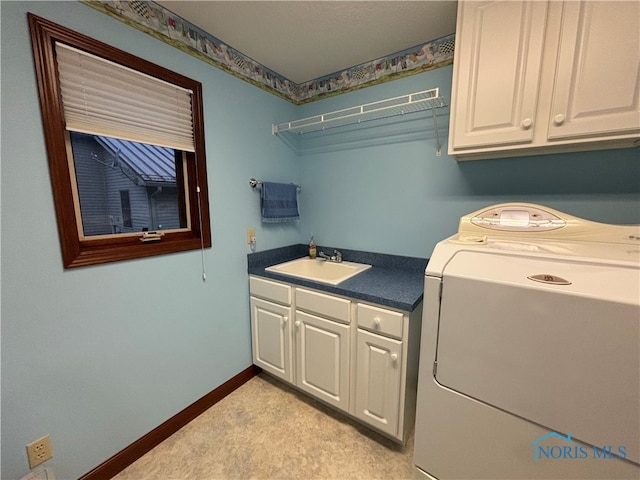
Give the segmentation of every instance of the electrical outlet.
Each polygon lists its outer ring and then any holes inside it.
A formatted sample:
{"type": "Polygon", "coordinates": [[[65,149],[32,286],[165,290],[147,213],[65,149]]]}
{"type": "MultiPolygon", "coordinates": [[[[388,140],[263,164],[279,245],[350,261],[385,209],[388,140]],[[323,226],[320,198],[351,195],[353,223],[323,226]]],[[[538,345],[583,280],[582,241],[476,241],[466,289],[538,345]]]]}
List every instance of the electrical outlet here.
{"type": "Polygon", "coordinates": [[[247,231],[247,244],[254,244],[256,240],[255,237],[255,229],[253,228],[248,228],[247,231]]]}
{"type": "Polygon", "coordinates": [[[27,454],[30,468],[33,468],[52,458],[52,448],[50,436],[46,435],[37,440],[27,445],[27,454]]]}

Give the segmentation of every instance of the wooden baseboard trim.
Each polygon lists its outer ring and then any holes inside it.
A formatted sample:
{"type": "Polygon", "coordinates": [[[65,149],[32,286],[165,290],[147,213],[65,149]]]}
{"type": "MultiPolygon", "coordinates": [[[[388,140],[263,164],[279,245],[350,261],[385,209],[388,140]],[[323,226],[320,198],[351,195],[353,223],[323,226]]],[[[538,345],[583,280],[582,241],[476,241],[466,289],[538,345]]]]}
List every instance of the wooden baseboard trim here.
{"type": "Polygon", "coordinates": [[[258,366],[252,365],[247,368],[178,413],[98,466],[83,476],[78,480],[105,480],[110,479],[147,453],[167,438],[255,376],[262,371],[258,366]]]}

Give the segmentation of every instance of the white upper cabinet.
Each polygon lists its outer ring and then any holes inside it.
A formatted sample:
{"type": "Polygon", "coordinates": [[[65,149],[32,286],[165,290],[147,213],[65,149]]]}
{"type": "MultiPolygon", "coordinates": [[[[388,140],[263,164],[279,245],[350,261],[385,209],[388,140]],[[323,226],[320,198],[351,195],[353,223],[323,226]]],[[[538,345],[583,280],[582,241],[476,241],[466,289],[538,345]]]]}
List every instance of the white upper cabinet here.
{"type": "Polygon", "coordinates": [[[640,127],[639,91],[640,93],[640,2],[632,1],[617,3],[588,1],[584,2],[567,2],[564,6],[563,16],[548,139],[558,139],[594,135],[614,135],[626,132],[637,132],[640,127]]]}
{"type": "Polygon", "coordinates": [[[487,158],[632,146],[640,139],[640,2],[556,1],[463,1],[459,3],[452,91],[449,154],[461,159],[487,158]]]}
{"type": "Polygon", "coordinates": [[[532,124],[536,113],[542,58],[542,49],[545,30],[547,5],[543,2],[472,2],[460,4],[456,42],[454,86],[455,96],[452,100],[451,128],[452,144],[457,148],[477,147],[513,143],[531,142],[533,138],[532,124]]]}

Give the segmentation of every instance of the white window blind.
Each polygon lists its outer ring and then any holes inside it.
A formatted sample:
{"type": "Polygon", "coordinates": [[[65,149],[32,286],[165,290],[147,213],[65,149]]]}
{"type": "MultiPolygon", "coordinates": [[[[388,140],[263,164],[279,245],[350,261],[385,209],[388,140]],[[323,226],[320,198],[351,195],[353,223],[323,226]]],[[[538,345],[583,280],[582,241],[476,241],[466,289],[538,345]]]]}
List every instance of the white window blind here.
{"type": "Polygon", "coordinates": [[[90,134],[113,137],[131,141],[146,143],[187,151],[194,151],[191,91],[137,71],[87,53],[56,41],[56,50],[59,76],[67,130],[90,134]]]}

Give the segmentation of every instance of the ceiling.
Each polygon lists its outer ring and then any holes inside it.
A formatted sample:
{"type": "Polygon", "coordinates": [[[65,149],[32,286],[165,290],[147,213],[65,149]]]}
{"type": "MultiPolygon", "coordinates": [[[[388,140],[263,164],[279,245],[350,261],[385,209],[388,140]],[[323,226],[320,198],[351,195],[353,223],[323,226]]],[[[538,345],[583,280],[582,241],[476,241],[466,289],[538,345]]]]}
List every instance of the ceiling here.
{"type": "Polygon", "coordinates": [[[368,0],[354,1],[324,0],[263,1],[156,1],[161,5],[262,65],[296,83],[302,83],[454,33],[455,29],[457,4],[456,0],[434,1],[413,0],[377,1],[368,0]]]}

